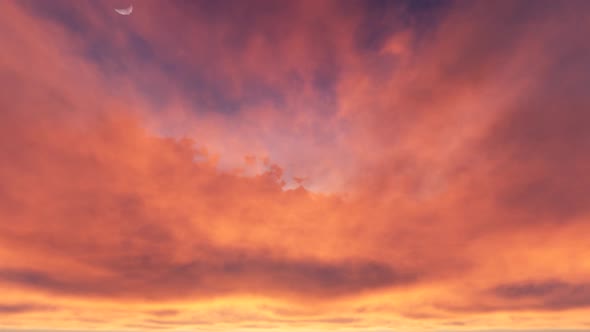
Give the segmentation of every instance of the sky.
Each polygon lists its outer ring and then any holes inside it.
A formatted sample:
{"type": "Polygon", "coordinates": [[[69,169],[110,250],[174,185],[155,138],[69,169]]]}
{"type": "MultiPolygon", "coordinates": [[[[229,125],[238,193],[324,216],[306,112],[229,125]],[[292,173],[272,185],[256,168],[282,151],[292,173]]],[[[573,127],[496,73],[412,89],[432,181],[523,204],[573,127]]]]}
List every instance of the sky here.
{"type": "Polygon", "coordinates": [[[130,5],[122,0],[1,0],[0,15],[0,332],[114,331],[339,331],[362,332],[429,331],[545,332],[590,331],[590,42],[590,2],[579,0],[451,1],[301,0],[134,0],[132,14],[124,17],[113,10],[130,5]]]}

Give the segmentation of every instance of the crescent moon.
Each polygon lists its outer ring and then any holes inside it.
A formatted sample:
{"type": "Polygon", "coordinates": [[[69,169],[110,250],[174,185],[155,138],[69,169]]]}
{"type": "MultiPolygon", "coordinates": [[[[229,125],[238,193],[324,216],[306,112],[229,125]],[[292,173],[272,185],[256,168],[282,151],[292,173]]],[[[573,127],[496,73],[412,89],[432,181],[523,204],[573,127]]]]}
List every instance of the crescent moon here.
{"type": "Polygon", "coordinates": [[[133,6],[131,4],[128,8],[120,9],[115,9],[116,12],[121,15],[129,15],[131,14],[133,10],[133,6]]]}

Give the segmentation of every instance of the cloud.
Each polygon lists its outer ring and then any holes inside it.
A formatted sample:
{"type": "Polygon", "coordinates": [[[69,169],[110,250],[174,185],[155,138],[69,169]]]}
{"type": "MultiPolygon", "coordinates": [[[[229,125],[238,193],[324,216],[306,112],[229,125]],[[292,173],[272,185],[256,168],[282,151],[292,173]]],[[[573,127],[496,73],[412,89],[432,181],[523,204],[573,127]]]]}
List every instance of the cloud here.
{"type": "Polygon", "coordinates": [[[538,308],[549,310],[561,310],[575,308],[582,308],[590,306],[590,288],[588,283],[570,283],[558,280],[545,280],[536,282],[535,281],[504,284],[496,286],[492,291],[496,296],[506,299],[532,299],[536,300],[532,306],[538,308]]]}
{"type": "Polygon", "coordinates": [[[179,327],[330,329],[343,326],[374,328],[388,326],[411,330],[464,323],[461,328],[537,328],[531,324],[578,327],[586,325],[587,279],[588,187],[588,85],[587,6],[586,2],[442,3],[438,5],[303,1],[280,5],[270,2],[179,2],[173,5],[147,0],[128,18],[113,14],[111,3],[5,3],[0,18],[0,42],[8,51],[0,54],[0,290],[4,293],[0,317],[13,326],[21,319],[31,326],[58,328],[168,328],[179,327]],[[33,303],[56,303],[50,314],[33,303]]]}
{"type": "Polygon", "coordinates": [[[0,304],[0,312],[2,315],[15,314],[20,314],[25,313],[36,312],[51,311],[56,309],[50,306],[34,304],[26,303],[18,303],[16,304],[0,304]]]}
{"type": "Polygon", "coordinates": [[[396,272],[389,266],[373,262],[350,262],[332,263],[309,260],[294,261],[287,259],[272,258],[254,254],[249,255],[242,251],[217,253],[213,251],[206,254],[207,261],[192,261],[184,263],[170,263],[171,257],[158,258],[145,254],[139,256],[123,257],[118,255],[105,262],[92,262],[110,270],[113,277],[93,278],[88,276],[66,277],[40,271],[20,269],[0,269],[0,283],[45,291],[55,294],[115,298],[143,299],[147,300],[191,298],[195,299],[234,293],[301,296],[308,298],[326,299],[331,297],[354,294],[363,291],[402,285],[415,282],[416,277],[407,272],[396,272]]]}

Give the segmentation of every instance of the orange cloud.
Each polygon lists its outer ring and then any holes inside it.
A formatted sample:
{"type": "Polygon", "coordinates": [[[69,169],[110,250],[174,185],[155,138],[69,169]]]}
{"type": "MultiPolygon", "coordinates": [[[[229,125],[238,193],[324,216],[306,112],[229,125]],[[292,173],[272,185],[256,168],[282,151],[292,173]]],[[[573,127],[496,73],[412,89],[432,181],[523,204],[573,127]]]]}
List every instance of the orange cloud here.
{"type": "Polygon", "coordinates": [[[270,2],[180,3],[172,5],[146,1],[129,17],[114,16],[110,3],[57,2],[53,8],[37,1],[4,3],[0,19],[0,42],[8,51],[0,53],[0,288],[0,327],[14,329],[91,329],[319,330],[339,328],[353,330],[444,330],[587,328],[590,269],[588,240],[590,146],[587,83],[586,3],[454,3],[426,9],[403,4],[293,2],[281,5],[270,2]]]}

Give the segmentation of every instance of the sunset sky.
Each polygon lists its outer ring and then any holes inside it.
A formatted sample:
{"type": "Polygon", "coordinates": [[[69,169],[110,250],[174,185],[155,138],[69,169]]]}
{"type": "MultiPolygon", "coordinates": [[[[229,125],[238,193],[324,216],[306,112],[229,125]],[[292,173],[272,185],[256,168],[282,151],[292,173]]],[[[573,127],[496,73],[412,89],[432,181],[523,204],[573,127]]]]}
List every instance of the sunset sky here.
{"type": "Polygon", "coordinates": [[[498,1],[248,0],[137,0],[131,15],[123,16],[113,10],[129,6],[128,0],[0,0],[0,331],[190,331],[307,332],[330,331],[370,332],[457,331],[590,331],[590,1],[564,0],[498,1]]]}

